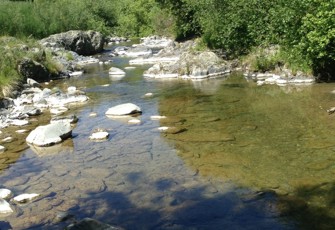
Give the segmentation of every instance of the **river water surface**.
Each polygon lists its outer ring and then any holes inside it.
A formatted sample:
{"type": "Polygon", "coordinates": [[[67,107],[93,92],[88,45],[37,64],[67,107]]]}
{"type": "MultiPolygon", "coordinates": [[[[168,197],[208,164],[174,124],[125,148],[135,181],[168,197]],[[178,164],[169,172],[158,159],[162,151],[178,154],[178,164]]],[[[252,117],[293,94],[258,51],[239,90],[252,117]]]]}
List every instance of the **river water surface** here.
{"type": "MultiPolygon", "coordinates": [[[[29,148],[25,142],[25,135],[15,134],[16,141],[3,144],[10,150],[0,156],[0,186],[11,189],[15,194],[28,193],[41,193],[40,198],[28,204],[14,206],[15,211],[12,215],[0,218],[0,229],[61,229],[75,220],[90,217],[109,224],[129,229],[335,229],[335,116],[327,114],[326,109],[335,106],[335,84],[316,84],[308,86],[288,86],[282,87],[271,85],[258,86],[253,82],[248,81],[239,74],[234,74],[224,79],[215,79],[203,81],[155,80],[143,79],[142,74],[146,66],[126,70],[126,76],[121,79],[110,78],[107,71],[111,66],[91,65],[83,76],[53,82],[59,89],[74,86],[86,92],[90,99],[88,103],[71,108],[70,112],[78,116],[79,120],[73,131],[73,138],[59,145],[46,148],[29,148]],[[105,113],[110,107],[129,102],[136,104],[144,111],[138,118],[141,124],[129,124],[126,119],[114,119],[106,117],[105,113]],[[96,128],[104,128],[110,133],[108,140],[98,142],[90,141],[89,137],[96,128]],[[68,212],[74,217],[62,222],[56,217],[62,212],[68,212]],[[174,127],[175,133],[162,133],[157,129],[162,126],[174,127]],[[160,115],[168,117],[160,120],[151,120],[151,115],[160,115]],[[147,93],[153,93],[153,97],[143,97],[147,93]],[[96,112],[96,116],[89,115],[96,112]]],[[[124,68],[128,65],[128,58],[114,58],[112,66],[124,68]]],[[[49,115],[36,118],[31,127],[48,123],[49,115]]],[[[12,127],[2,132],[13,132],[12,127]]]]}

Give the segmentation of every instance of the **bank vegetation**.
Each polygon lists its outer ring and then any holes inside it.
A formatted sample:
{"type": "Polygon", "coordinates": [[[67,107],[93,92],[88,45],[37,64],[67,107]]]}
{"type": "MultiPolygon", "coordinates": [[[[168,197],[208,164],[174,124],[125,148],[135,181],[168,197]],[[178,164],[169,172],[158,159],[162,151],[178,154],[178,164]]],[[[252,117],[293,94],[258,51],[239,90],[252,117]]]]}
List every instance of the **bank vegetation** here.
{"type": "Polygon", "coordinates": [[[255,71],[266,71],[282,66],[288,67],[295,71],[301,71],[312,74],[320,80],[327,81],[335,79],[335,0],[230,0],[96,0],[35,0],[20,1],[0,0],[0,7],[1,43],[0,56],[0,85],[16,80],[20,77],[15,71],[15,63],[24,53],[18,54],[20,49],[8,52],[14,41],[34,41],[56,33],[72,30],[93,30],[101,32],[107,35],[115,35],[131,37],[140,37],[154,34],[171,36],[180,41],[195,38],[201,38],[199,49],[206,47],[219,51],[226,59],[233,59],[248,60],[255,71]],[[7,37],[15,37],[21,40],[10,39],[7,37]]]}

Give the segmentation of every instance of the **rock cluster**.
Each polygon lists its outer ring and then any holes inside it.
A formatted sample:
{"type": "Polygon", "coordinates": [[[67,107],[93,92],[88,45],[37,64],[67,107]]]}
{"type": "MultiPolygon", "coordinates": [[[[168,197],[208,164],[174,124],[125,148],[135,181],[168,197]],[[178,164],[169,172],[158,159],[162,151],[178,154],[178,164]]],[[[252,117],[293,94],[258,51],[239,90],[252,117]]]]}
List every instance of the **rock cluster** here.
{"type": "Polygon", "coordinates": [[[148,54],[129,61],[129,63],[133,65],[154,64],[151,68],[144,72],[144,76],[150,78],[175,78],[196,79],[196,80],[220,76],[224,76],[231,72],[232,67],[229,63],[224,61],[213,52],[209,51],[195,51],[196,43],[195,41],[190,41],[183,43],[177,43],[164,38],[150,37],[142,39],[142,44],[135,46],[137,47],[165,47],[155,54],[148,54]]]}
{"type": "MultiPolygon", "coordinates": [[[[30,123],[30,119],[46,112],[50,112],[51,114],[60,115],[68,110],[71,105],[85,102],[89,100],[85,93],[79,90],[75,87],[69,87],[66,92],[64,92],[57,88],[44,88],[34,80],[28,78],[27,84],[23,85],[23,89],[20,95],[16,99],[6,98],[2,99],[0,105],[0,128],[4,128],[10,126],[24,126],[30,123]]],[[[58,143],[71,136],[71,124],[75,123],[78,119],[76,116],[72,115],[64,117],[53,117],[49,125],[41,126],[32,131],[27,138],[27,142],[39,146],[46,146],[58,143]]],[[[1,146],[0,151],[5,151],[5,147],[1,146]]]]}
{"type": "Polygon", "coordinates": [[[189,51],[181,54],[181,55],[178,61],[170,63],[160,63],[156,64],[143,73],[145,77],[156,78],[174,78],[197,79],[201,79],[214,77],[219,76],[225,76],[231,72],[231,67],[214,53],[210,51],[198,52],[189,51]]]}
{"type": "Polygon", "coordinates": [[[297,76],[293,76],[292,74],[283,73],[279,74],[273,73],[247,73],[243,74],[245,75],[247,79],[252,79],[252,80],[257,82],[258,85],[268,84],[285,85],[289,84],[296,85],[304,85],[313,84],[315,81],[315,79],[301,74],[297,76]]]}
{"type": "Polygon", "coordinates": [[[29,194],[27,193],[21,194],[17,196],[13,197],[13,194],[11,190],[5,188],[1,188],[0,191],[0,215],[9,215],[13,213],[14,212],[12,208],[10,203],[14,203],[19,204],[27,203],[32,201],[41,195],[39,194],[33,193],[29,194]]]}

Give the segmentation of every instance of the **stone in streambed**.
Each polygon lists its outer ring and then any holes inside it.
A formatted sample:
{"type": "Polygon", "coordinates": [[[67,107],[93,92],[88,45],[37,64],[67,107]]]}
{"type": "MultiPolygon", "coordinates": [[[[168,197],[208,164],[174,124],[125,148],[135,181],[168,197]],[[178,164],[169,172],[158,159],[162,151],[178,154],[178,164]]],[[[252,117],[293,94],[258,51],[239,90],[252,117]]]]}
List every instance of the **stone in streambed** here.
{"type": "Polygon", "coordinates": [[[12,197],[13,193],[12,194],[11,190],[3,188],[1,189],[0,190],[0,198],[3,199],[7,199],[11,197],[12,197]]]}
{"type": "Polygon", "coordinates": [[[70,225],[65,229],[68,230],[123,230],[123,228],[111,226],[107,224],[102,223],[96,220],[90,218],[86,218],[76,223],[70,225]]]}
{"type": "Polygon", "coordinates": [[[17,196],[12,199],[14,202],[19,203],[26,203],[30,201],[31,201],[41,195],[34,193],[31,194],[22,194],[17,196]]]}
{"type": "Polygon", "coordinates": [[[109,108],[105,114],[108,116],[122,116],[127,115],[138,114],[142,113],[141,108],[134,104],[130,103],[127,103],[119,105],[109,108]]]}
{"type": "Polygon", "coordinates": [[[88,138],[91,140],[104,140],[108,138],[109,137],[109,133],[107,131],[100,129],[96,130],[91,134],[92,135],[88,138]]]}
{"type": "Polygon", "coordinates": [[[27,136],[26,141],[31,144],[39,146],[48,146],[59,143],[66,139],[70,137],[72,133],[72,129],[70,123],[68,122],[55,122],[57,123],[49,124],[44,126],[40,126],[38,127],[34,130],[27,136]]]}
{"type": "Polygon", "coordinates": [[[6,151],[6,148],[4,146],[0,145],[0,153],[2,153],[6,151]]]}
{"type": "Polygon", "coordinates": [[[1,198],[0,199],[0,214],[9,214],[13,212],[13,210],[11,208],[9,203],[5,200],[1,198]]]}

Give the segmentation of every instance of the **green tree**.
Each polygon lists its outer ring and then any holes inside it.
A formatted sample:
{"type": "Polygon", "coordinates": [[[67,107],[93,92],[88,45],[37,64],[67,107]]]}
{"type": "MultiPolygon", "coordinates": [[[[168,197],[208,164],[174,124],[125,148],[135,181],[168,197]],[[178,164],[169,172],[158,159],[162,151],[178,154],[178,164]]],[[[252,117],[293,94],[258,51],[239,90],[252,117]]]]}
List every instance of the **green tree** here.
{"type": "Polygon", "coordinates": [[[333,0],[328,1],[316,0],[312,0],[313,5],[317,6],[314,10],[314,12],[309,12],[303,17],[302,21],[302,25],[299,31],[300,33],[301,39],[299,43],[299,49],[300,47],[302,52],[310,60],[315,73],[319,74],[319,77],[323,80],[327,80],[335,77],[335,6],[335,1],[333,0]]]}

